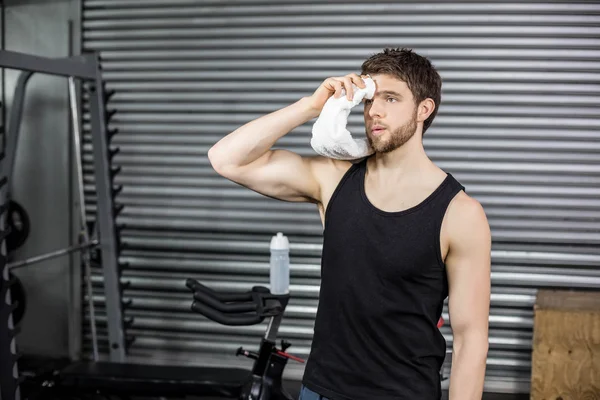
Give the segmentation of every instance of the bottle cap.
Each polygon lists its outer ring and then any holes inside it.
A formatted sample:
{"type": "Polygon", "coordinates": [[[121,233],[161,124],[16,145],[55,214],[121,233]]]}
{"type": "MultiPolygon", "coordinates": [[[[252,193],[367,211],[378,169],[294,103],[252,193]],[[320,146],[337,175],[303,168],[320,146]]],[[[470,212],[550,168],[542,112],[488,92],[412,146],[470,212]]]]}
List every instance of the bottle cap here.
{"type": "Polygon", "coordinates": [[[282,234],[284,233],[278,232],[277,235],[272,237],[270,247],[271,250],[289,250],[289,242],[287,237],[282,234]]]}

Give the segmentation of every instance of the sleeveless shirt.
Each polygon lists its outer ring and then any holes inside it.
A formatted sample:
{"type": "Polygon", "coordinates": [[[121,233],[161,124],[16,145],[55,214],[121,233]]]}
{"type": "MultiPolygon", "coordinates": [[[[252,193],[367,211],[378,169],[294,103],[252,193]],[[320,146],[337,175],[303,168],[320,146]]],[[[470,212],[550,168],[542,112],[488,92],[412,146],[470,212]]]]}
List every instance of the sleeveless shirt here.
{"type": "Polygon", "coordinates": [[[321,267],[321,284],[312,344],[302,382],[307,388],[333,400],[441,399],[440,370],[446,354],[446,341],[437,326],[448,291],[447,277],[440,247],[441,225],[449,203],[464,187],[449,174],[436,190],[417,206],[398,212],[386,212],[374,206],[367,197],[365,190],[366,158],[350,167],[337,186],[326,209],[321,267]]]}

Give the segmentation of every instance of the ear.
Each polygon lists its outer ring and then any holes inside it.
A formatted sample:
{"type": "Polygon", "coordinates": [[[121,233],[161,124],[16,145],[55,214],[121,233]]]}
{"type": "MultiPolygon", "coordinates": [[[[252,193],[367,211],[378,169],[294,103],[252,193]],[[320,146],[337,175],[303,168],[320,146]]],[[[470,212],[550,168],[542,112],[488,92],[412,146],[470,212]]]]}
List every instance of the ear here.
{"type": "Polygon", "coordinates": [[[427,98],[420,103],[418,107],[417,114],[417,121],[419,122],[423,122],[432,114],[435,109],[435,103],[431,98],[427,98]]]}

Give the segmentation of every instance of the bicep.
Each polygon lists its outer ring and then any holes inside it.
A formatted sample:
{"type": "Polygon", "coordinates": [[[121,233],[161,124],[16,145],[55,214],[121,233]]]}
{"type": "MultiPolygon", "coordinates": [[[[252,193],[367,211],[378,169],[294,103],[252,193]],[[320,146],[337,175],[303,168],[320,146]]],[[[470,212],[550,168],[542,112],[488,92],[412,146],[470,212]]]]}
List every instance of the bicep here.
{"type": "Polygon", "coordinates": [[[320,187],[315,169],[315,158],[303,157],[288,150],[271,150],[250,164],[240,167],[223,171],[216,171],[226,178],[260,194],[285,201],[306,202],[318,202],[320,198],[320,187]]]}
{"type": "Polygon", "coordinates": [[[482,207],[472,199],[460,202],[449,219],[450,250],[446,259],[446,264],[448,276],[449,294],[448,302],[451,327],[454,335],[469,332],[474,332],[487,335],[488,329],[491,283],[491,236],[489,226],[482,207]]]}

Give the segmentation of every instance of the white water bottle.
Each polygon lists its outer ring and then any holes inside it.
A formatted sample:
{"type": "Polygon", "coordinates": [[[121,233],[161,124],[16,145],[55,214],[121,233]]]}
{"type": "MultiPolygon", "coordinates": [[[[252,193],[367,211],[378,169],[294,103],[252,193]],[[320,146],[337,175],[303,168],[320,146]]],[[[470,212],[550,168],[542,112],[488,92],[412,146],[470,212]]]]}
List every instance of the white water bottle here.
{"type": "Polygon", "coordinates": [[[280,232],[277,235],[272,237],[270,248],[270,290],[272,294],[279,295],[289,293],[289,243],[288,238],[280,232]]]}

